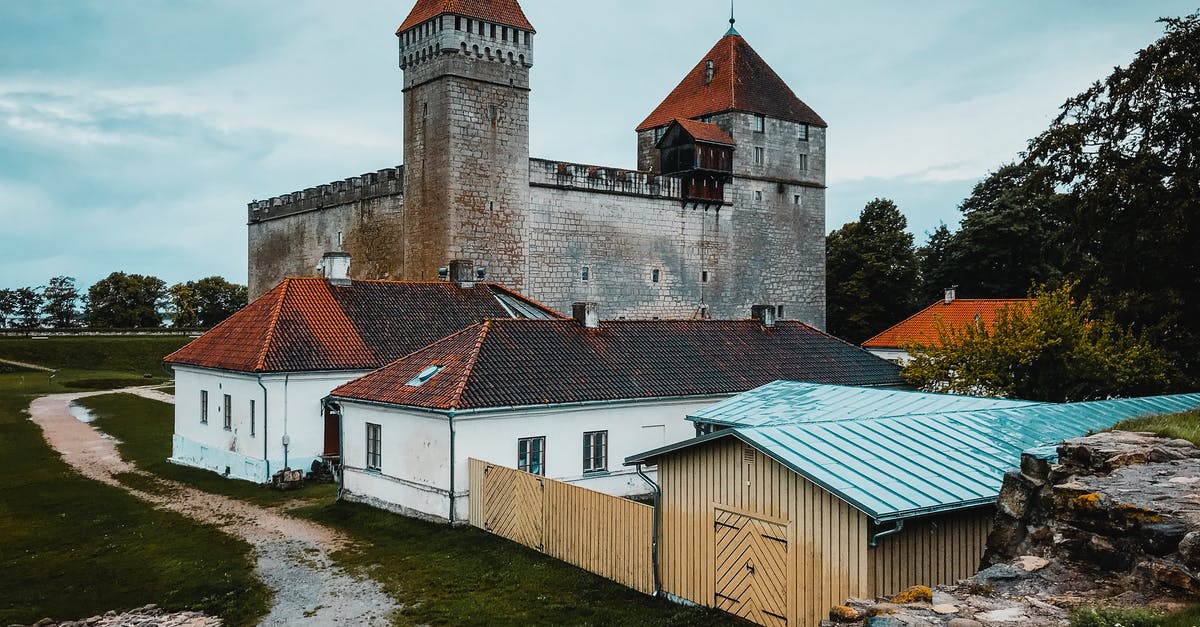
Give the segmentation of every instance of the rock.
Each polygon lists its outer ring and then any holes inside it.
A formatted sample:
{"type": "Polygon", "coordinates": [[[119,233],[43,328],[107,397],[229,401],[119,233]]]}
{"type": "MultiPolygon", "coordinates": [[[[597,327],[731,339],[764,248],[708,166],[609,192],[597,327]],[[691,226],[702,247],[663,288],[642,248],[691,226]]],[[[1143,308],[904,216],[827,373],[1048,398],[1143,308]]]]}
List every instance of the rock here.
{"type": "Polygon", "coordinates": [[[1047,458],[1040,456],[1026,453],[1022,455],[1020,466],[1021,473],[1033,481],[1043,483],[1047,481],[1050,475],[1051,465],[1047,458]]]}
{"type": "Polygon", "coordinates": [[[1135,574],[1140,575],[1151,583],[1171,587],[1188,594],[1200,594],[1200,583],[1191,573],[1177,565],[1155,560],[1150,560],[1139,563],[1135,569],[1135,574]]]}
{"type": "Polygon", "coordinates": [[[1030,573],[1038,571],[1049,565],[1050,561],[1045,558],[1030,555],[1026,555],[1018,558],[1013,562],[1013,566],[1023,571],[1030,573]]]}
{"type": "Polygon", "coordinates": [[[1019,520],[1025,516],[1036,488],[1027,482],[1019,471],[1009,471],[1005,475],[997,502],[998,509],[1009,517],[1019,520]]]}
{"type": "Polygon", "coordinates": [[[1007,564],[996,564],[985,569],[977,573],[974,578],[979,584],[986,585],[993,585],[1000,582],[1017,580],[1028,574],[1007,564]]]}
{"type": "Polygon", "coordinates": [[[1018,607],[1011,607],[977,614],[975,618],[986,623],[997,622],[1013,622],[1027,624],[1029,620],[1028,616],[1024,612],[1022,608],[1018,607]]]}
{"type": "Polygon", "coordinates": [[[931,606],[932,611],[940,615],[946,615],[953,614],[958,612],[958,606],[951,604],[940,604],[931,606]]]}
{"type": "Polygon", "coordinates": [[[1166,446],[1159,446],[1152,449],[1149,454],[1149,461],[1159,463],[1187,459],[1188,455],[1176,448],[1169,448],[1166,446]]]}
{"type": "Polygon", "coordinates": [[[860,620],[861,614],[852,607],[844,606],[836,606],[830,610],[829,617],[832,622],[845,623],[856,622],[860,620]]]}
{"type": "Polygon", "coordinates": [[[984,625],[978,621],[964,618],[953,618],[946,625],[946,627],[984,627],[984,625]]]}
{"type": "Polygon", "coordinates": [[[865,627],[910,627],[909,624],[893,616],[875,616],[868,619],[865,624],[865,627]]]}
{"type": "Polygon", "coordinates": [[[962,602],[958,597],[947,593],[941,590],[935,589],[933,593],[932,603],[936,605],[945,605],[947,604],[956,605],[962,602]]]}
{"type": "Polygon", "coordinates": [[[1186,534],[1180,542],[1177,548],[1178,553],[1184,564],[1194,568],[1200,568],[1200,531],[1193,531],[1186,534]]]}
{"type": "Polygon", "coordinates": [[[891,603],[897,604],[916,603],[929,603],[932,599],[932,591],[928,586],[918,585],[909,588],[896,595],[891,599],[891,603]]]}
{"type": "Polygon", "coordinates": [[[883,615],[891,615],[902,609],[898,604],[884,602],[886,603],[877,603],[869,607],[866,612],[867,616],[871,617],[883,615]]]}
{"type": "Polygon", "coordinates": [[[1140,531],[1143,549],[1151,555],[1162,556],[1175,552],[1182,540],[1188,532],[1186,525],[1180,522],[1170,521],[1143,524],[1140,531]]]}

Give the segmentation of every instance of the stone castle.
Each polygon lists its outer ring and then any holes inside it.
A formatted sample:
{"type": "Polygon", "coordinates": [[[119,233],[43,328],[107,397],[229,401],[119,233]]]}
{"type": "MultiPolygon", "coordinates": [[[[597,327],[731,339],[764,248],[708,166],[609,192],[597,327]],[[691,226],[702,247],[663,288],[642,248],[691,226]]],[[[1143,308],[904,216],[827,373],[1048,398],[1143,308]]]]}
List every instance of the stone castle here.
{"type": "Polygon", "coordinates": [[[605,318],[746,318],[755,304],[774,304],[778,315],[825,327],[825,121],[802,102],[732,26],[664,101],[637,128],[637,170],[533,159],[529,155],[529,73],[534,61],[534,29],[516,0],[419,0],[397,32],[404,80],[404,165],[249,204],[249,277],[251,298],[265,292],[286,276],[311,276],[327,250],[350,253],[354,278],[436,280],[450,259],[471,259],[494,280],[564,312],[576,301],[597,301],[605,318]]]}

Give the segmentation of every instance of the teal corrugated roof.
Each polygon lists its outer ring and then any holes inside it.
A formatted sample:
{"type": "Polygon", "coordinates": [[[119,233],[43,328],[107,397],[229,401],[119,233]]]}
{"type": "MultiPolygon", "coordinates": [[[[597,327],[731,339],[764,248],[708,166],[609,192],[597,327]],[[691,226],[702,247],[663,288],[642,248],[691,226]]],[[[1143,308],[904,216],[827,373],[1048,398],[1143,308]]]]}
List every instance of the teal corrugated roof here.
{"type": "Polygon", "coordinates": [[[739,405],[734,397],[697,413],[692,419],[739,426],[626,459],[627,464],[640,463],[714,438],[737,437],[881,522],[991,503],[998,497],[1004,473],[1018,466],[1022,451],[1105,429],[1130,418],[1200,408],[1200,394],[1062,404],[1004,403],[989,405],[990,400],[899,392],[891,406],[871,391],[833,386],[774,384],[738,395],[752,397],[739,405]],[[788,390],[798,398],[797,409],[786,410],[788,390]],[[843,397],[849,409],[843,410],[832,403],[843,397]]]}
{"type": "Polygon", "coordinates": [[[690,420],[729,426],[763,426],[837,420],[853,420],[891,416],[920,415],[958,411],[1029,406],[1034,402],[884,389],[841,386],[792,381],[778,381],[732,397],[689,416],[690,420]]]}

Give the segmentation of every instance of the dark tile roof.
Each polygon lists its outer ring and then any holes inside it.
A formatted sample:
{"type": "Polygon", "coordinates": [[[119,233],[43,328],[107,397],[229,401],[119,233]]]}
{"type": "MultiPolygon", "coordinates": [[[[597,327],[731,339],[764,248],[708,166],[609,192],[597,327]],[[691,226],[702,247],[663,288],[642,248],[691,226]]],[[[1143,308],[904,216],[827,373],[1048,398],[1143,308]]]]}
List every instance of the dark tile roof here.
{"type": "Polygon", "coordinates": [[[450,282],[354,281],[347,287],[335,287],[323,278],[288,278],[238,313],[165,359],[166,363],[249,372],[285,372],[376,369],[407,354],[483,320],[514,316],[500,301],[501,297],[552,318],[561,315],[497,284],[479,283],[467,289],[450,282]]]}
{"type": "Polygon", "coordinates": [[[902,384],[898,367],[849,344],[797,321],[780,321],[770,329],[755,321],[610,321],[591,331],[572,320],[494,320],[475,325],[333,391],[334,396],[396,405],[445,410],[572,403],[576,402],[738,393],[781,379],[850,385],[893,386],[902,384]],[[434,365],[442,368],[422,386],[407,386],[417,374],[434,365]]]}
{"type": "Polygon", "coordinates": [[[664,125],[676,119],[688,119],[730,111],[750,112],[821,127],[827,126],[824,120],[797,97],[787,85],[750,46],[739,34],[728,34],[720,40],[658,107],[636,130],[641,131],[664,125]],[[715,74],[711,83],[705,83],[706,63],[709,59],[715,63],[715,74]]]}
{"type": "Polygon", "coordinates": [[[677,119],[673,122],[679,124],[695,141],[714,143],[732,146],[736,145],[735,140],[717,125],[693,120],[683,119],[677,119]]]}
{"type": "Polygon", "coordinates": [[[938,327],[939,320],[948,328],[959,328],[976,321],[990,328],[1000,309],[1011,306],[1028,306],[1032,301],[1025,299],[956,299],[949,304],[939,301],[864,342],[862,346],[870,348],[897,348],[910,343],[930,345],[939,344],[938,327]]]}
{"type": "Polygon", "coordinates": [[[443,14],[453,14],[483,20],[487,22],[514,27],[524,30],[533,31],[533,27],[516,0],[419,0],[397,31],[398,35],[404,31],[443,14]]]}

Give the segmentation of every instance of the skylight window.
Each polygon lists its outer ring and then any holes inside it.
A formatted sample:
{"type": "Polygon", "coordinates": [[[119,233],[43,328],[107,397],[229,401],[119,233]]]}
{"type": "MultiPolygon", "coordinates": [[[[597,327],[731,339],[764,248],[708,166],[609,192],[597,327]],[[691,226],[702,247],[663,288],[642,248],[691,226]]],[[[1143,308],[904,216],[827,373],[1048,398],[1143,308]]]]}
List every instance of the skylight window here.
{"type": "Polygon", "coordinates": [[[420,387],[426,383],[442,369],[442,367],[438,365],[430,365],[405,384],[409,387],[420,387]]]}

